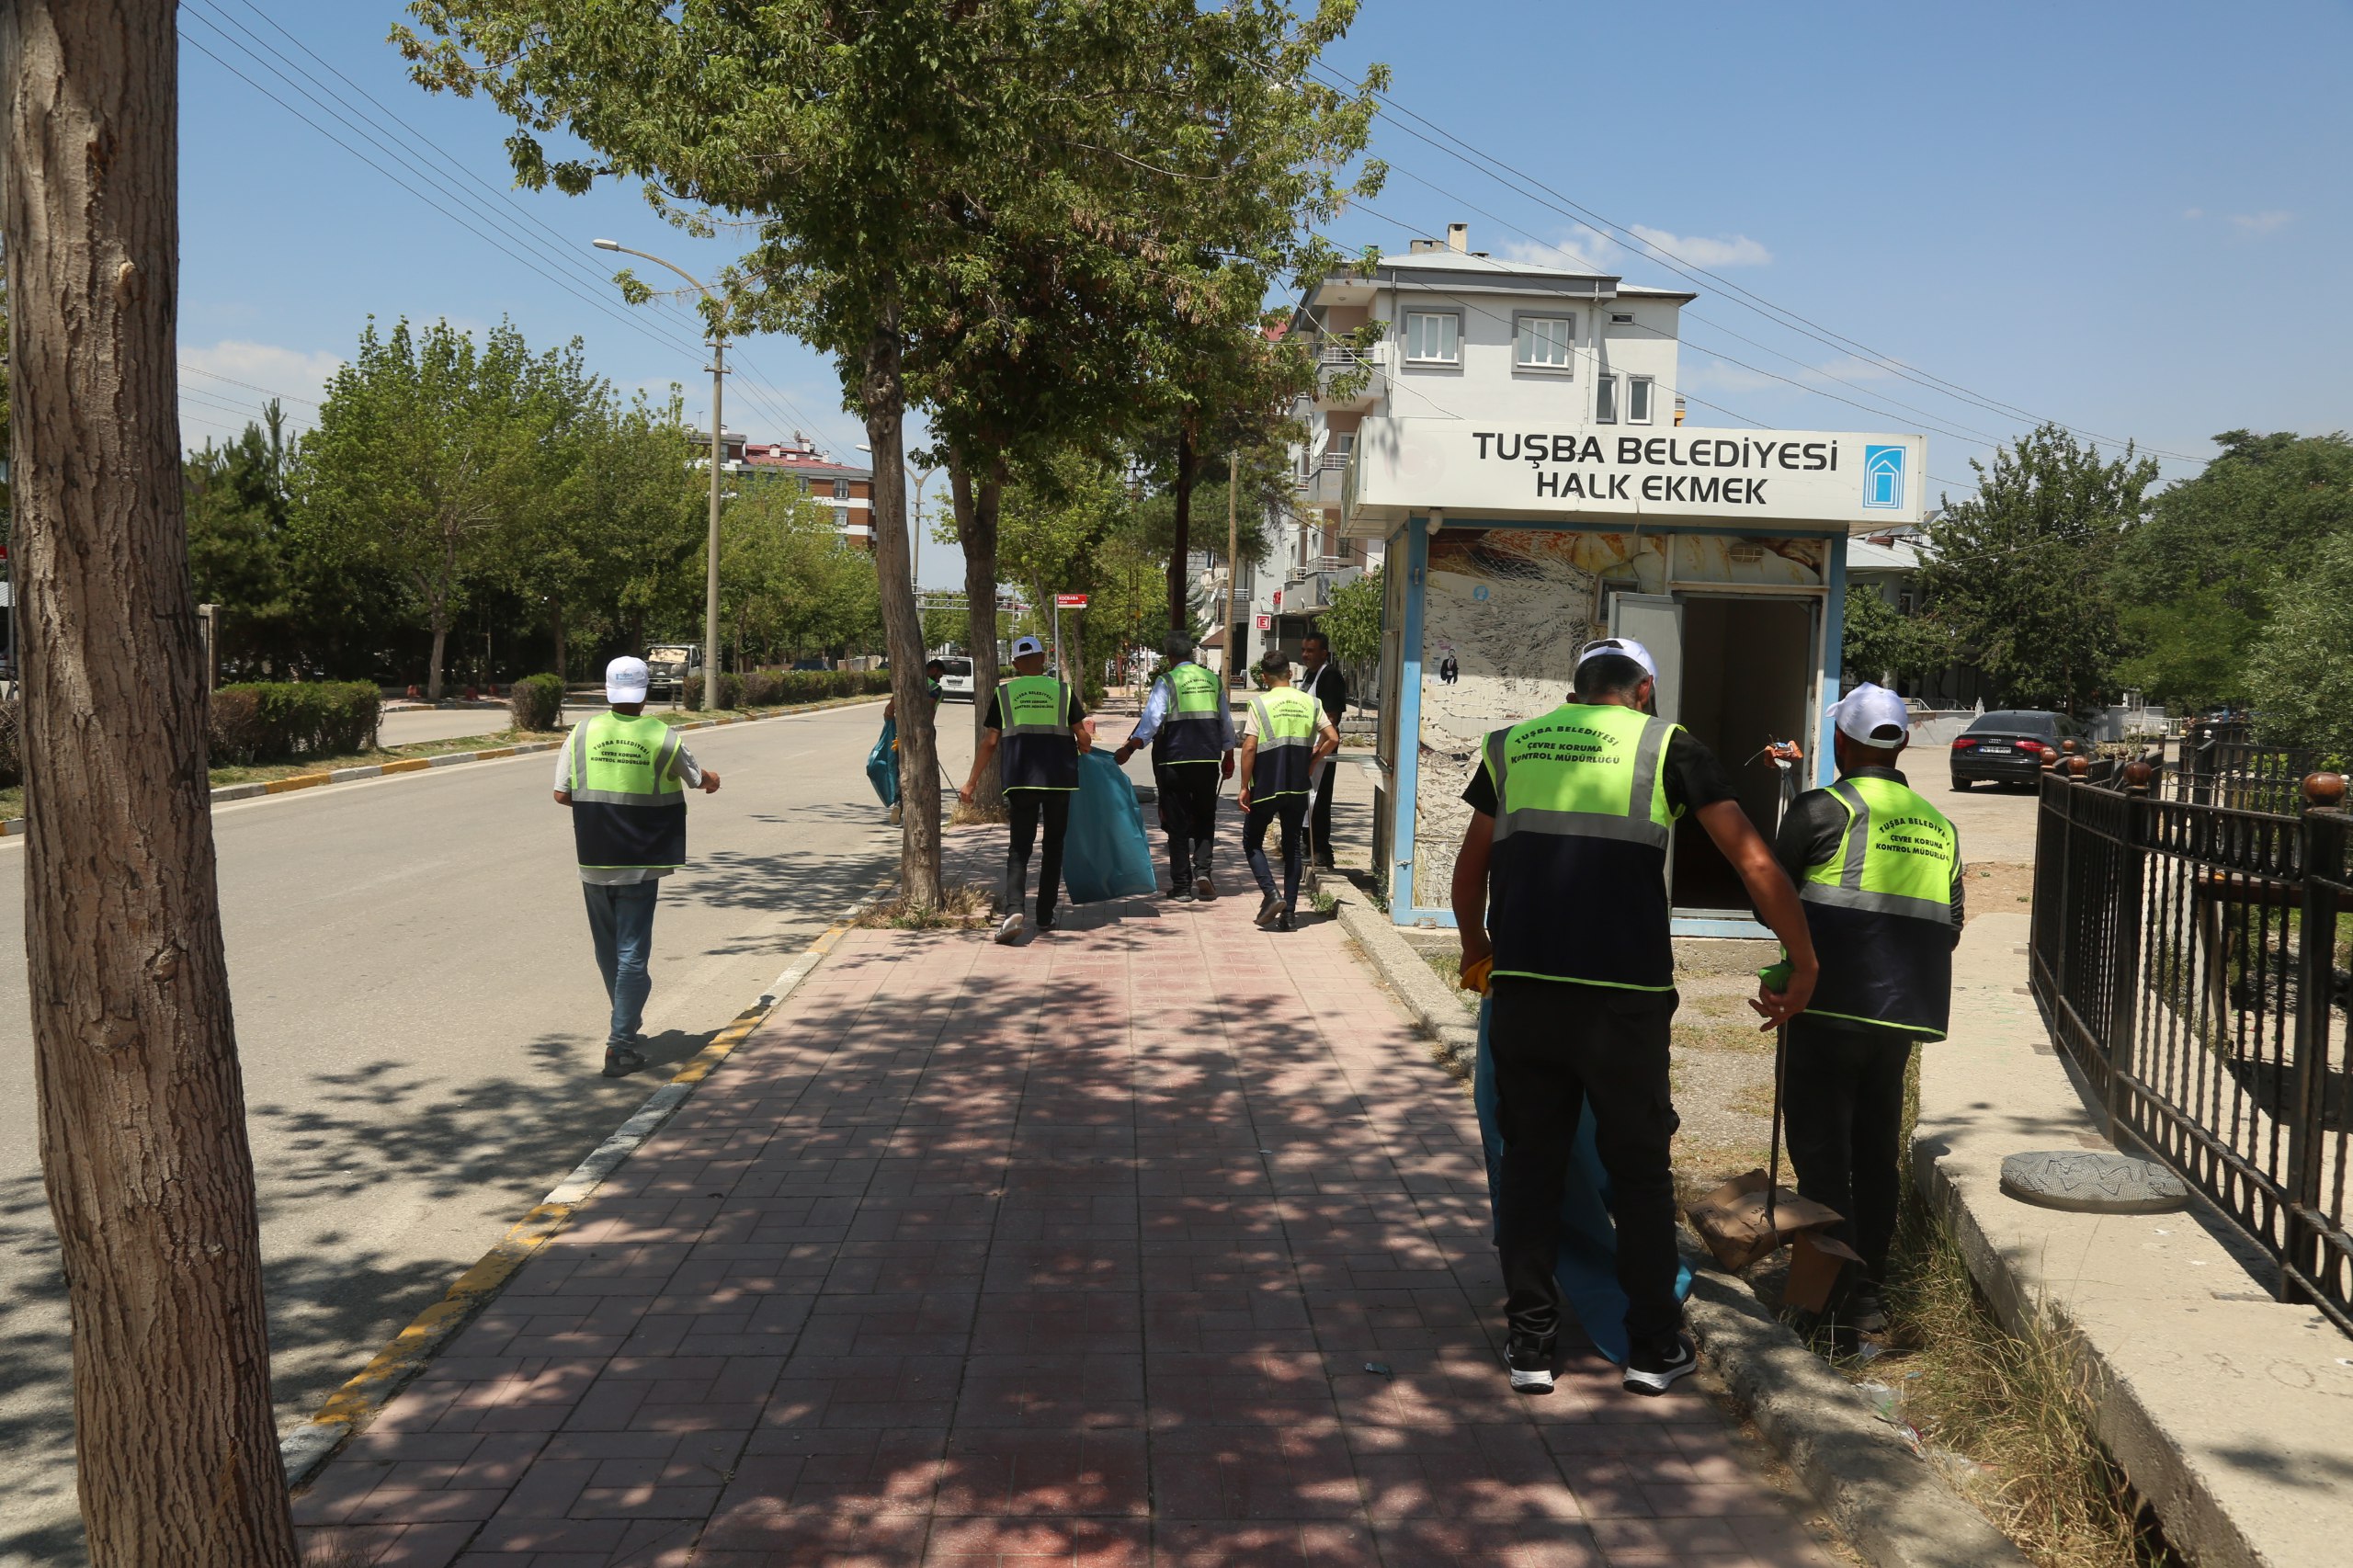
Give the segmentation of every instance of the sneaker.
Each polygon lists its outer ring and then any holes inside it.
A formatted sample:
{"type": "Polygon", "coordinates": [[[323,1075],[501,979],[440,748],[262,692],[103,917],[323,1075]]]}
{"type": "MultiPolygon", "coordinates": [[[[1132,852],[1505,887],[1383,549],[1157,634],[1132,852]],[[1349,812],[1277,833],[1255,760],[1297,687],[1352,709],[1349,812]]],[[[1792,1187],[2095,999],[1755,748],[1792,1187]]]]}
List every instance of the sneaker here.
{"type": "Polygon", "coordinates": [[[1193,890],[1199,899],[1205,900],[1214,899],[1217,895],[1214,884],[1209,873],[1204,870],[1195,877],[1193,883],[1193,890]]]}
{"type": "Polygon", "coordinates": [[[642,1070],[647,1065],[647,1058],[634,1048],[625,1045],[608,1045],[601,1075],[610,1078],[622,1077],[642,1070]]]}
{"type": "Polygon", "coordinates": [[[1632,1345],[1621,1385],[1629,1392],[1653,1397],[1667,1392],[1675,1381],[1697,1369],[1696,1351],[1688,1337],[1680,1333],[1632,1345]]]}
{"type": "Polygon", "coordinates": [[[1055,919],[1053,912],[1050,909],[1040,909],[1035,919],[1035,928],[1041,934],[1052,931],[1055,927],[1055,919]]]}
{"type": "Polygon", "coordinates": [[[1552,1369],[1553,1340],[1516,1334],[1509,1339],[1506,1358],[1510,1386],[1515,1392],[1540,1396],[1554,1392],[1554,1377],[1552,1369]]]}
{"type": "Polygon", "coordinates": [[[1174,887],[1167,895],[1173,902],[1185,903],[1198,902],[1199,896],[1193,886],[1188,884],[1174,887]]]}
{"type": "Polygon", "coordinates": [[[1275,894],[1267,894],[1262,899],[1261,904],[1255,917],[1255,923],[1261,928],[1270,928],[1280,912],[1279,899],[1275,894]]]}
{"type": "Polygon", "coordinates": [[[1293,915],[1290,911],[1279,911],[1271,929],[1279,932],[1289,933],[1295,929],[1293,915]]]}
{"type": "Polygon", "coordinates": [[[889,825],[901,825],[903,816],[903,804],[894,803],[888,810],[886,820],[889,825]]]}
{"type": "Polygon", "coordinates": [[[995,938],[999,944],[1010,944],[1017,940],[1023,933],[1027,921],[1025,915],[1017,910],[1004,917],[998,926],[995,938]]]}

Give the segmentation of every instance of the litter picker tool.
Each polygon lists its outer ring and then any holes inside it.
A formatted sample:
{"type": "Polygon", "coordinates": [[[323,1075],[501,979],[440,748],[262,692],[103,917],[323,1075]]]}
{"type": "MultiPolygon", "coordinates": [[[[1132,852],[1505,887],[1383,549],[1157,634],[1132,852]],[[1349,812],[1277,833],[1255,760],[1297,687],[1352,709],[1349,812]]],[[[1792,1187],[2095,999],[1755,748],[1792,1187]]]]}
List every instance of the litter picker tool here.
{"type": "MultiPolygon", "coordinates": [[[[1787,1025],[1777,1026],[1768,1168],[1749,1170],[1691,1204],[1686,1215],[1720,1266],[1733,1273],[1745,1269],[1798,1237],[1840,1222],[1837,1212],[1779,1187],[1782,1104],[1786,1073],[1787,1025]]],[[[1759,972],[1766,988],[1777,993],[1787,989],[1791,969],[1786,958],[1759,972]]],[[[1808,1236],[1845,1252],[1836,1241],[1808,1236]]]]}

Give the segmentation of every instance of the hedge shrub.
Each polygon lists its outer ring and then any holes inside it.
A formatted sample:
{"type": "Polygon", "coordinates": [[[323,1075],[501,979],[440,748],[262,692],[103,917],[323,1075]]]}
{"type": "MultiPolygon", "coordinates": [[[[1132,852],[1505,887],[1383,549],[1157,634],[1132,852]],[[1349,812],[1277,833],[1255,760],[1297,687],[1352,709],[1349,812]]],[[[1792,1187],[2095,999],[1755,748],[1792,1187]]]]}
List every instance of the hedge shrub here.
{"type": "Polygon", "coordinates": [[[513,727],[520,732],[549,732],[560,728],[565,685],[561,677],[548,672],[518,678],[511,688],[509,703],[513,727]]]}
{"type": "MultiPolygon", "coordinates": [[[[853,697],[890,694],[891,681],[887,671],[764,670],[743,675],[722,673],[719,689],[721,708],[786,706],[853,697]]],[[[683,702],[689,710],[700,707],[701,676],[688,676],[683,702]]]]}
{"type": "Polygon", "coordinates": [[[290,682],[231,684],[213,692],[211,705],[211,744],[213,764],[296,760],[311,756],[354,753],[369,748],[375,738],[382,699],[376,686],[358,682],[290,682]]]}

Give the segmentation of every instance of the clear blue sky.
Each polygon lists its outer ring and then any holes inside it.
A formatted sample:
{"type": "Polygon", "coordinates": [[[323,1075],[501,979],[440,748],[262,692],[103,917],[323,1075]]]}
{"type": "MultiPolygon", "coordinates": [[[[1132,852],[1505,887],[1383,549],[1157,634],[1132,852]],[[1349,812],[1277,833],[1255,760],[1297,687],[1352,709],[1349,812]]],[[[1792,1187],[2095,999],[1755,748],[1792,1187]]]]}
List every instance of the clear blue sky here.
{"type": "MultiPolygon", "coordinates": [[[[1467,220],[1475,247],[1505,255],[1566,251],[1639,282],[1686,287],[1630,230],[1822,328],[1995,403],[2172,452],[2204,455],[2211,434],[2235,426],[2318,432],[2353,426],[2353,314],[2344,297],[2353,238],[2353,97],[2343,90],[2353,13],[2342,0],[2194,7],[2186,4],[1728,5],[1608,10],[1537,0],[1370,1],[1335,64],[1391,63],[1399,104],[1529,176],[1517,192],[1414,136],[1430,127],[1388,116],[1374,147],[1395,168],[1384,195],[1331,227],[1336,240],[1392,247],[1467,220]],[[1596,231],[1578,207],[1624,229],[1596,231]]],[[[261,394],[217,376],[311,399],[370,312],[482,326],[510,316],[536,347],[580,335],[595,368],[627,388],[684,381],[691,414],[708,408],[702,353],[684,315],[621,306],[588,239],[605,234],[710,270],[733,251],[667,229],[626,188],[577,199],[509,192],[496,112],[415,89],[383,36],[401,11],[381,0],[188,0],[183,8],[183,376],[191,442],[239,425],[261,394]],[[420,199],[207,56],[200,44],[430,198],[420,199]],[[393,147],[387,153],[305,97],[273,65],[393,147]],[[506,215],[494,223],[449,187],[506,215]]],[[[2027,422],[1893,374],[1886,366],[1755,310],[1705,277],[1685,326],[1684,381],[1692,423],[1930,431],[1930,472],[1966,482],[1968,459],[2027,422]]],[[[745,345],[751,373],[730,380],[728,424],[767,439],[801,426],[842,457],[861,438],[828,361],[781,337],[745,345]]],[[[941,586],[957,581],[946,551],[932,551],[923,575],[941,586]]]]}

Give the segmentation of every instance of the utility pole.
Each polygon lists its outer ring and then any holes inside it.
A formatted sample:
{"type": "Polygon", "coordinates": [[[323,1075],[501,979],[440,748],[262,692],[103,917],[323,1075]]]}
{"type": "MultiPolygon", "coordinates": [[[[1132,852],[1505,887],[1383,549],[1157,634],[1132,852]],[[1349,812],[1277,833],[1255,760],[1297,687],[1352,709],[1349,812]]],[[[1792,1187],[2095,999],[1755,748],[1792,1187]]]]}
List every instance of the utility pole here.
{"type": "Polygon", "coordinates": [[[1220,611],[1220,624],[1223,630],[1225,649],[1224,674],[1230,688],[1236,684],[1239,629],[1233,611],[1233,601],[1238,583],[1238,452],[1229,451],[1229,492],[1226,572],[1220,611]]]}
{"type": "Polygon", "coordinates": [[[720,601],[719,582],[722,472],[724,454],[722,404],[725,339],[715,332],[711,339],[712,418],[708,533],[704,661],[703,710],[707,712],[717,709],[720,601]]]}

